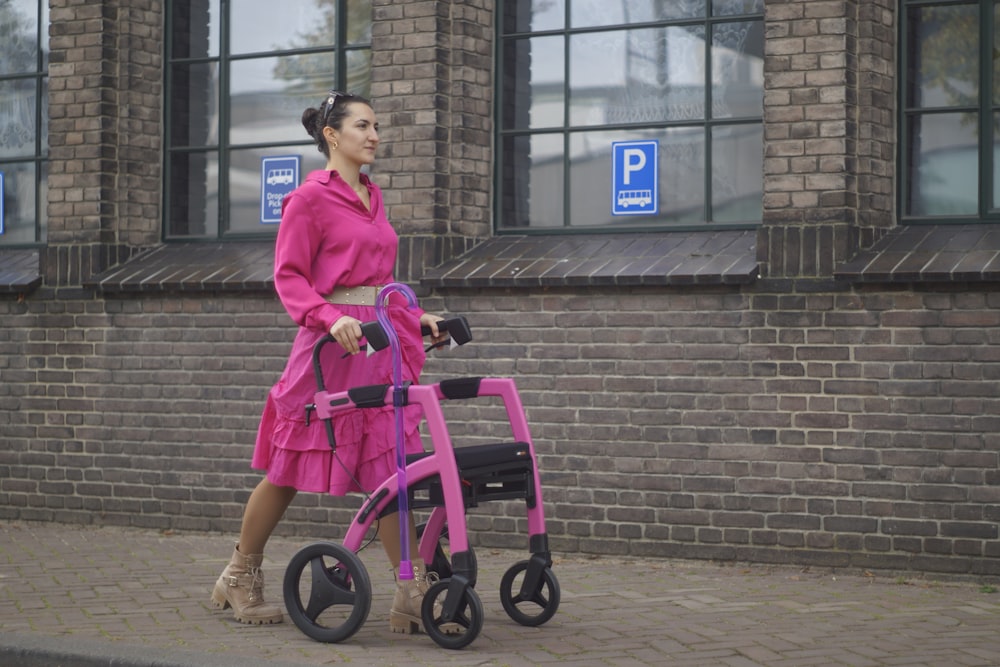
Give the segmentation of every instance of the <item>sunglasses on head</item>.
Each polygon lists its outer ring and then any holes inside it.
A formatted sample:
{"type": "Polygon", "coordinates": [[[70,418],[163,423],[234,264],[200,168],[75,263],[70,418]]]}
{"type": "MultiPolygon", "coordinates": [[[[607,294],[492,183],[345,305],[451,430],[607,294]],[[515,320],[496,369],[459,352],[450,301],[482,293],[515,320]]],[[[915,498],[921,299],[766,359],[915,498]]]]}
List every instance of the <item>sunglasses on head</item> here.
{"type": "Polygon", "coordinates": [[[327,98],[323,105],[325,105],[323,117],[325,126],[328,123],[329,117],[339,97],[347,97],[346,93],[339,91],[330,90],[327,98]]]}

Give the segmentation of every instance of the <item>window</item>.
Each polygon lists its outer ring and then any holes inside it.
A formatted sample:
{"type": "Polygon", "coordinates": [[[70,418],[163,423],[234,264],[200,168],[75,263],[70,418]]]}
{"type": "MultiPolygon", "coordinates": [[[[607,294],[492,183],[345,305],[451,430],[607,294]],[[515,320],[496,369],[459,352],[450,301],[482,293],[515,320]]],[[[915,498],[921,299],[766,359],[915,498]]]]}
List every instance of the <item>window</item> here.
{"type": "Polygon", "coordinates": [[[46,181],[48,146],[47,128],[48,108],[48,0],[14,0],[0,3],[0,246],[28,246],[43,242],[46,234],[46,181]]]}
{"type": "Polygon", "coordinates": [[[902,117],[900,125],[901,221],[906,222],[997,222],[1000,218],[1000,71],[996,64],[1000,46],[1000,2],[985,0],[969,2],[920,2],[904,0],[902,4],[901,70],[900,86],[902,117]]]}
{"type": "Polygon", "coordinates": [[[763,113],[763,0],[509,0],[499,4],[497,223],[498,232],[628,231],[747,226],[759,223],[762,217],[763,113]]]}
{"type": "Polygon", "coordinates": [[[276,219],[264,213],[264,188],[290,184],[263,177],[266,160],[280,159],[283,170],[300,163],[299,175],[324,166],[326,162],[299,122],[304,108],[318,106],[332,87],[368,96],[370,85],[371,0],[284,0],[278,4],[267,0],[173,0],[168,3],[167,78],[167,139],[165,203],[165,239],[211,239],[275,235],[276,219]]]}

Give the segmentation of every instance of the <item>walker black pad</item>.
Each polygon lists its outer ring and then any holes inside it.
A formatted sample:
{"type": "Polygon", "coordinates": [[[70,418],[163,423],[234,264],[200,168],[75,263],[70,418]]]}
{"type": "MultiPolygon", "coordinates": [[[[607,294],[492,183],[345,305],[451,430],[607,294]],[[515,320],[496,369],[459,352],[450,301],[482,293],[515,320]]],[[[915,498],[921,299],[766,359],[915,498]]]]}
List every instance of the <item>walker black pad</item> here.
{"type": "MultiPolygon", "coordinates": [[[[524,498],[530,508],[535,504],[534,483],[534,467],[529,444],[522,442],[506,442],[472,446],[460,447],[453,449],[461,480],[463,497],[466,507],[473,507],[484,501],[505,499],[524,498]]],[[[414,508],[421,506],[413,492],[419,489],[427,490],[426,506],[436,506],[445,503],[439,475],[435,475],[412,486],[411,493],[414,508]]],[[[431,452],[408,455],[407,462],[411,463],[430,456],[431,452]]]]}
{"type": "Polygon", "coordinates": [[[479,389],[482,377],[464,377],[442,380],[439,384],[442,394],[447,398],[452,400],[474,398],[479,395],[479,389]]]}
{"type": "MultiPolygon", "coordinates": [[[[455,459],[460,471],[472,469],[501,466],[502,467],[516,467],[522,465],[526,462],[530,465],[531,460],[529,444],[521,442],[498,443],[454,448],[455,459]]],[[[433,452],[425,452],[417,454],[407,455],[407,462],[411,463],[430,456],[433,452]]]]}

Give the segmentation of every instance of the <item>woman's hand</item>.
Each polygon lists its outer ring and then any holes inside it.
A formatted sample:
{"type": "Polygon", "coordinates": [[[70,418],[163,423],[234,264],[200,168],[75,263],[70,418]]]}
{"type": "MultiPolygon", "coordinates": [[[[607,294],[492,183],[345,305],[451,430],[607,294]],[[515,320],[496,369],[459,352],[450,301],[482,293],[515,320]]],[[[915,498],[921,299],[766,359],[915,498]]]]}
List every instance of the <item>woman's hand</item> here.
{"type": "Polygon", "coordinates": [[[425,313],[420,316],[420,323],[421,327],[428,327],[431,331],[431,338],[433,343],[437,343],[447,339],[448,335],[447,331],[440,331],[436,323],[443,320],[443,318],[439,316],[425,313]]]}
{"type": "Polygon", "coordinates": [[[357,354],[360,350],[359,342],[363,335],[360,321],[350,316],[344,315],[335,322],[330,330],[330,334],[342,347],[349,354],[357,354]]]}

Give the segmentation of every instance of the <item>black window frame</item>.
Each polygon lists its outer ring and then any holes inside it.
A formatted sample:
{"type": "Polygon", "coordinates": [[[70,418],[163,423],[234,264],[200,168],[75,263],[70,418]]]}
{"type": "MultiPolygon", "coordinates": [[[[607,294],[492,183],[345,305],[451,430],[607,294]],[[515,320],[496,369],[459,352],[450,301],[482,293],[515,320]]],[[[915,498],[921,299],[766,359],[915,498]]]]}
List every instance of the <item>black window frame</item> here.
{"type": "Polygon", "coordinates": [[[898,220],[901,225],[943,225],[992,224],[1000,223],[1000,187],[996,193],[997,201],[991,206],[994,188],[993,183],[995,173],[1000,167],[994,160],[995,142],[1000,141],[993,118],[1000,117],[1000,92],[997,88],[992,65],[994,49],[1000,49],[994,0],[899,0],[899,32],[898,63],[899,83],[897,87],[898,118],[897,129],[897,163],[899,170],[897,201],[898,220]],[[957,7],[958,6],[978,6],[978,102],[974,104],[955,104],[947,106],[910,106],[909,87],[914,78],[915,56],[911,51],[913,39],[910,29],[910,11],[931,8],[957,7]],[[915,187],[911,151],[910,129],[916,118],[956,113],[976,113],[977,150],[977,209],[975,213],[966,214],[948,213],[921,215],[910,213],[910,197],[915,187]]]}
{"type": "MultiPolygon", "coordinates": [[[[47,0],[36,0],[36,38],[35,68],[31,71],[0,73],[0,83],[12,81],[33,81],[35,89],[34,132],[34,151],[32,155],[25,154],[11,157],[0,157],[0,172],[6,172],[5,165],[31,163],[34,168],[34,238],[30,241],[6,241],[7,233],[0,235],[0,248],[36,248],[45,244],[47,236],[47,201],[43,198],[49,160],[48,131],[48,78],[49,28],[49,8],[47,0]]],[[[5,216],[10,215],[10,209],[6,206],[5,216]]],[[[5,190],[10,187],[5,178],[5,190]]],[[[0,196],[6,197],[6,190],[0,196]]]]}
{"type": "MultiPolygon", "coordinates": [[[[764,131],[763,102],[759,116],[713,119],[711,112],[711,39],[713,25],[740,22],[759,22],[764,27],[763,1],[759,12],[713,14],[713,0],[706,0],[704,17],[665,19],[656,21],[581,27],[575,28],[570,25],[570,1],[565,1],[563,26],[559,29],[532,31],[505,31],[507,6],[514,0],[501,0],[496,4],[495,53],[496,71],[494,117],[494,143],[496,150],[494,169],[493,232],[497,235],[585,235],[590,234],[738,230],[758,228],[762,220],[731,222],[712,222],[710,212],[712,205],[712,129],[721,127],[755,124],[760,130],[762,141],[764,131]],[[570,124],[568,119],[570,103],[569,84],[569,36],[590,33],[703,25],[706,34],[705,101],[705,115],[700,121],[678,120],[600,126],[570,124]],[[700,223],[630,224],[624,221],[611,225],[589,226],[572,226],[571,221],[570,151],[569,143],[573,134],[598,130],[623,130],[627,131],[701,127],[704,138],[704,180],[703,219],[700,223]],[[505,41],[529,37],[564,36],[563,121],[560,127],[551,126],[540,129],[504,127],[506,61],[504,57],[505,41]],[[512,137],[531,137],[543,135],[561,135],[563,148],[562,226],[531,227],[530,221],[504,221],[504,199],[509,188],[505,182],[506,158],[505,140],[512,137]]],[[[763,150],[760,158],[761,191],[763,195],[763,150]]],[[[529,12],[532,8],[531,3],[514,3],[529,12]]],[[[761,219],[763,215],[763,205],[761,201],[761,219]]]]}
{"type": "MultiPolygon", "coordinates": [[[[315,145],[303,131],[301,140],[252,143],[233,143],[230,138],[231,118],[229,91],[231,63],[264,57],[329,55],[333,58],[329,88],[341,89],[348,80],[348,53],[367,50],[370,68],[371,58],[371,42],[349,42],[347,20],[351,0],[332,0],[337,18],[335,43],[299,49],[267,50],[234,54],[230,50],[231,11],[236,11],[236,0],[219,0],[219,54],[200,57],[175,57],[172,53],[174,4],[191,0],[168,0],[165,4],[166,39],[165,44],[164,77],[166,95],[165,104],[164,181],[161,230],[163,242],[201,242],[270,240],[277,234],[277,225],[261,225],[261,229],[253,232],[232,231],[229,183],[223,175],[228,172],[231,153],[236,150],[297,146],[309,147],[315,145]],[[173,122],[170,96],[174,64],[215,64],[218,68],[218,142],[209,146],[172,145],[173,122]],[[182,193],[175,192],[172,180],[172,163],[178,156],[202,153],[217,159],[218,171],[218,220],[214,223],[205,221],[206,230],[215,227],[214,233],[175,233],[171,228],[172,200],[182,193]]],[[[316,105],[322,102],[324,91],[317,91],[316,105]]],[[[350,90],[368,96],[369,90],[350,90]]]]}

